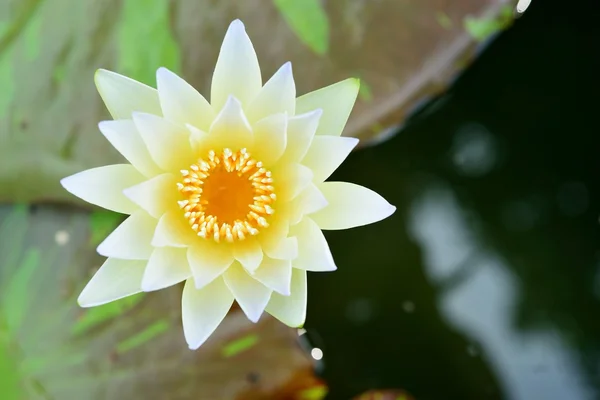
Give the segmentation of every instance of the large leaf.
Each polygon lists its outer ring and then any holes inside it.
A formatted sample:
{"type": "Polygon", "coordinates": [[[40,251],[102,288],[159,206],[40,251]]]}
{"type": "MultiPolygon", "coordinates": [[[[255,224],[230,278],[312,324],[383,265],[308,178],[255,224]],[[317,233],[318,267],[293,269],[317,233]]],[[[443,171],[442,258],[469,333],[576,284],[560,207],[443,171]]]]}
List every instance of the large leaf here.
{"type": "Polygon", "coordinates": [[[149,294],[135,296],[104,306],[83,310],[76,305],[76,298],[82,287],[101,261],[90,244],[90,214],[43,207],[32,210],[22,207],[0,207],[0,385],[3,399],[31,398],[58,399],[154,399],[177,398],[214,399],[264,399],[289,398],[300,388],[292,382],[312,379],[313,360],[302,349],[297,332],[266,316],[256,324],[250,323],[239,309],[233,309],[212,337],[197,351],[190,351],[184,341],[180,320],[180,287],[149,294]]]}
{"type": "Polygon", "coordinates": [[[58,185],[59,179],[86,168],[121,161],[120,157],[97,130],[97,122],[109,117],[93,85],[93,72],[100,67],[116,70],[152,84],[155,69],[163,65],[178,71],[203,93],[207,94],[218,51],[228,23],[238,17],[244,21],[257,49],[265,79],[287,60],[292,61],[299,94],[354,76],[361,78],[360,97],[344,133],[366,139],[379,137],[393,126],[397,126],[418,101],[441,90],[456,71],[464,66],[465,53],[471,54],[475,43],[507,25],[510,20],[504,0],[411,1],[383,0],[375,2],[349,0],[329,1],[248,0],[244,1],[227,0],[208,2],[193,0],[153,1],[127,0],[3,0],[0,10],[0,183],[0,201],[76,201],[58,185]],[[497,24],[499,13],[503,19],[497,24]]]}

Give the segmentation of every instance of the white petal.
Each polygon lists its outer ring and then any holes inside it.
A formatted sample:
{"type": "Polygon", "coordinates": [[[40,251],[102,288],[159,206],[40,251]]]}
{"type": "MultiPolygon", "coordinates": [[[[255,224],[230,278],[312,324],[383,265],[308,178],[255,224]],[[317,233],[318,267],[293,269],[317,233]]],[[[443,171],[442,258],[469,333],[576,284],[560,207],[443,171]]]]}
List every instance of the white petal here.
{"type": "Polygon", "coordinates": [[[313,177],[312,170],[305,166],[300,164],[289,164],[280,169],[273,172],[273,174],[277,189],[276,193],[279,200],[286,201],[292,200],[297,196],[310,184],[313,177]]]}
{"type": "Polygon", "coordinates": [[[291,63],[287,62],[267,81],[260,91],[255,99],[251,103],[247,109],[248,118],[253,122],[273,114],[280,113],[286,113],[293,116],[295,112],[296,92],[291,63]]]}
{"type": "Polygon", "coordinates": [[[157,247],[163,247],[167,246],[172,247],[187,247],[196,241],[203,240],[197,236],[183,215],[183,211],[179,209],[173,209],[166,212],[159,220],[152,239],[152,246],[157,247]]]}
{"type": "Polygon", "coordinates": [[[369,224],[379,221],[393,214],[396,208],[390,204],[381,196],[375,192],[362,186],[350,183],[342,182],[326,182],[319,185],[319,188],[327,199],[329,203],[327,207],[310,216],[318,225],[321,229],[330,230],[346,229],[369,224]]]}
{"type": "Polygon", "coordinates": [[[162,67],[157,70],[157,86],[162,110],[165,118],[173,122],[183,125],[190,124],[202,130],[207,130],[215,117],[214,111],[206,99],[194,88],[184,80],[166,68],[162,67]]]}
{"type": "MultiPolygon", "coordinates": [[[[298,257],[298,245],[297,238],[293,237],[289,237],[282,240],[274,247],[265,249],[265,253],[270,257],[274,259],[285,260],[292,260],[298,257]]],[[[262,263],[261,266],[262,269],[262,263]]]]}
{"type": "Polygon", "coordinates": [[[241,104],[236,98],[230,96],[219,114],[217,115],[210,128],[209,135],[209,139],[217,147],[225,147],[229,148],[233,151],[246,147],[251,146],[253,141],[253,136],[251,127],[242,109],[241,104]]]}
{"type": "Polygon", "coordinates": [[[306,271],[292,268],[291,293],[288,297],[277,293],[273,293],[269,302],[266,308],[267,312],[288,326],[298,328],[303,326],[306,318],[307,296],[307,288],[306,271]]]}
{"type": "Polygon", "coordinates": [[[312,169],[314,176],[313,181],[320,183],[326,180],[342,163],[356,146],[360,140],[350,137],[320,136],[316,136],[313,140],[309,149],[302,161],[302,164],[312,169]]]}
{"type": "Polygon", "coordinates": [[[319,109],[323,109],[323,115],[320,121],[316,135],[323,135],[340,136],[347,121],[356,99],[360,84],[358,79],[351,78],[304,95],[297,99],[296,108],[296,113],[304,113],[312,110],[319,109]]]}
{"type": "Polygon", "coordinates": [[[314,137],[322,114],[322,110],[316,110],[301,115],[297,115],[288,119],[287,136],[287,143],[285,151],[280,161],[287,163],[295,163],[300,162],[307,152],[314,137]]]}
{"type": "Polygon", "coordinates": [[[269,288],[285,296],[289,296],[291,292],[291,283],[292,271],[291,260],[282,260],[265,257],[259,268],[257,270],[253,277],[269,288]]]}
{"type": "Polygon", "coordinates": [[[234,243],[233,248],[233,253],[234,257],[248,272],[253,273],[259,266],[263,258],[263,251],[257,239],[252,237],[247,237],[245,240],[234,243]]]}
{"type": "Polygon", "coordinates": [[[153,249],[151,242],[153,234],[157,224],[157,220],[149,215],[143,210],[138,210],[130,216],[122,223],[98,246],[97,251],[100,255],[122,259],[143,260],[149,259],[153,249]]]}
{"type": "Polygon", "coordinates": [[[189,141],[189,134],[188,130],[172,123],[161,117],[143,113],[133,113],[133,120],[151,155],[156,164],[165,171],[171,172],[175,172],[188,167],[195,159],[189,141]]]}
{"type": "Polygon", "coordinates": [[[97,89],[105,104],[114,119],[130,119],[133,112],[143,112],[158,115],[162,115],[157,91],[153,88],[129,78],[108,70],[100,69],[95,72],[95,81],[97,89]]]}
{"type": "Polygon", "coordinates": [[[78,304],[82,307],[90,307],[97,306],[141,292],[141,283],[147,261],[113,259],[115,258],[108,258],[88,283],[78,298],[78,304]]]}
{"type": "Polygon", "coordinates": [[[155,248],[151,255],[144,273],[141,285],[143,291],[152,291],[162,289],[179,283],[187,279],[191,276],[191,272],[186,254],[188,249],[166,247],[155,248]]]}
{"type": "Polygon", "coordinates": [[[272,219],[268,228],[261,230],[261,233],[257,237],[263,249],[266,254],[277,251],[281,241],[288,237],[289,227],[289,221],[284,210],[278,209],[275,218],[272,219]]]}
{"type": "Polygon", "coordinates": [[[287,121],[288,119],[286,114],[275,114],[258,121],[254,126],[254,145],[251,153],[254,158],[261,161],[265,167],[269,167],[277,161],[281,157],[285,150],[287,143],[287,121]]]}
{"type": "Polygon", "coordinates": [[[154,177],[135,186],[125,189],[123,192],[129,199],[138,205],[154,217],[158,219],[170,208],[176,205],[180,197],[176,184],[180,180],[174,175],[169,173],[165,173],[154,177]]]}
{"type": "Polygon", "coordinates": [[[246,315],[249,320],[256,323],[260,318],[271,296],[272,290],[253,278],[238,264],[234,263],[224,274],[224,280],[227,286],[246,315]]]}
{"type": "Polygon", "coordinates": [[[297,224],[301,220],[303,216],[312,214],[324,208],[329,204],[326,198],[314,183],[310,183],[292,202],[290,216],[290,224],[297,224]]]}
{"type": "Polygon", "coordinates": [[[190,349],[195,350],[201,346],[215,330],[225,317],[230,309],[233,302],[234,298],[222,279],[218,279],[201,289],[195,289],[193,280],[189,279],[186,283],[183,291],[182,302],[182,318],[184,334],[187,342],[190,349]]]}
{"type": "Polygon", "coordinates": [[[192,150],[194,154],[201,155],[207,152],[210,147],[209,135],[208,133],[193,126],[189,124],[186,124],[186,128],[187,128],[190,134],[189,140],[192,150]]]}
{"type": "Polygon", "coordinates": [[[235,20],[230,24],[222,44],[212,79],[211,94],[211,104],[215,110],[220,110],[227,100],[228,96],[233,95],[245,104],[255,97],[261,88],[262,82],[260,69],[256,53],[241,21],[235,20]]]}
{"type": "Polygon", "coordinates": [[[117,150],[138,170],[147,177],[153,176],[160,173],[160,169],[152,159],[144,142],[138,132],[132,120],[119,120],[117,121],[103,121],[99,123],[99,129],[116,150],[117,150]]]}
{"type": "Polygon", "coordinates": [[[104,208],[113,211],[126,214],[131,214],[140,208],[128,198],[122,193],[124,189],[135,185],[145,180],[144,176],[132,166],[128,164],[119,164],[100,167],[86,170],[65,178],[61,180],[61,184],[66,190],[87,202],[104,208]]]}
{"type": "Polygon", "coordinates": [[[318,272],[333,271],[337,269],[327,242],[322,232],[317,225],[311,218],[305,217],[301,222],[290,229],[290,235],[295,235],[298,240],[298,257],[292,263],[293,267],[299,269],[318,272]]]}
{"type": "Polygon", "coordinates": [[[202,239],[190,247],[187,255],[194,279],[197,288],[201,288],[209,284],[223,273],[230,267],[234,260],[231,250],[227,245],[223,244],[210,242],[209,240],[202,239]]]}

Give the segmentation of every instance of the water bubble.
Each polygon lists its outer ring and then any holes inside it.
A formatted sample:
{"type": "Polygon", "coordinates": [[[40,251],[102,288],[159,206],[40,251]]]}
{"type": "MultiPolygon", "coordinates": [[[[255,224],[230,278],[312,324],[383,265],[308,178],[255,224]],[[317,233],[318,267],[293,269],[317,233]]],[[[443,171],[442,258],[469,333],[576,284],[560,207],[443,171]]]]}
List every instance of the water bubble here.
{"type": "Polygon", "coordinates": [[[70,239],[70,235],[67,231],[63,230],[60,230],[56,232],[54,237],[55,241],[59,246],[63,246],[67,244],[68,243],[70,239]]]}
{"type": "Polygon", "coordinates": [[[323,351],[319,348],[316,347],[311,350],[311,354],[312,358],[318,361],[322,359],[323,357],[323,351]]]}

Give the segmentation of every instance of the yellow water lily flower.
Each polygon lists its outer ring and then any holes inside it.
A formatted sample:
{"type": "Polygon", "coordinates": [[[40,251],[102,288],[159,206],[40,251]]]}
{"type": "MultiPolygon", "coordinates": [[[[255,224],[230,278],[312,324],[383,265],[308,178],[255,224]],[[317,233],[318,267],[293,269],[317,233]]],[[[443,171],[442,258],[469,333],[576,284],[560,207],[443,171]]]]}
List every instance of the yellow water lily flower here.
{"type": "Polygon", "coordinates": [[[71,193],[90,203],[130,216],[98,246],[98,252],[108,258],[86,286],[77,301],[83,307],[97,306],[140,292],[154,291],[185,281],[182,299],[183,330],[189,347],[195,349],[205,342],[224,318],[235,300],[250,320],[256,322],[265,311],[289,326],[302,326],[306,318],[307,271],[332,271],[337,269],[322,230],[350,228],[375,222],[392,214],[396,209],[376,193],[364,187],[344,182],[324,182],[356,146],[358,139],[340,136],[357,96],[359,81],[349,79],[297,98],[291,64],[286,62],[263,86],[257,55],[241,21],[236,20],[228,27],[213,75],[210,102],[178,76],[163,67],[157,71],[157,90],[113,72],[98,70],[95,79],[99,92],[114,120],[99,123],[100,131],[130,163],[93,168],[63,179],[61,183],[71,193]]]}

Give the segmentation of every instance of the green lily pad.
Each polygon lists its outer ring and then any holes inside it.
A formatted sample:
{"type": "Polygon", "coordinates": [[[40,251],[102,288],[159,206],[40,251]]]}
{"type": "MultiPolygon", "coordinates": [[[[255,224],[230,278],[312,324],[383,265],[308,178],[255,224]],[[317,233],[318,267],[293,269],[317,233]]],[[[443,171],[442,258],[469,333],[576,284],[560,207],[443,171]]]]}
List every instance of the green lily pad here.
{"type": "Polygon", "coordinates": [[[476,42],[507,26],[512,18],[505,0],[476,0],[399,2],[395,0],[372,2],[344,0],[330,2],[274,0],[270,2],[257,0],[206,2],[194,0],[155,1],[131,0],[4,0],[0,21],[0,180],[0,202],[79,202],[60,187],[59,179],[84,169],[123,161],[99,132],[96,123],[109,117],[93,84],[93,72],[99,68],[112,69],[147,83],[153,83],[155,69],[164,65],[180,73],[203,93],[207,94],[218,51],[229,22],[236,18],[243,20],[257,50],[265,80],[285,61],[292,61],[299,95],[351,76],[360,77],[363,88],[344,134],[363,138],[365,143],[400,123],[412,106],[424,96],[439,92],[453,75],[465,65],[457,62],[473,49],[476,42]]]}
{"type": "Polygon", "coordinates": [[[256,324],[251,323],[239,309],[233,309],[210,339],[197,351],[190,351],[184,340],[180,319],[181,287],[135,296],[101,307],[86,309],[78,308],[76,297],[102,259],[95,252],[89,241],[90,231],[88,212],[78,212],[42,206],[32,210],[22,206],[1,206],[0,211],[0,385],[3,399],[14,400],[26,398],[81,399],[161,399],[168,398],[255,399],[274,398],[276,393],[290,393],[284,391],[297,376],[312,375],[313,360],[301,349],[297,332],[266,315],[256,324]]]}

